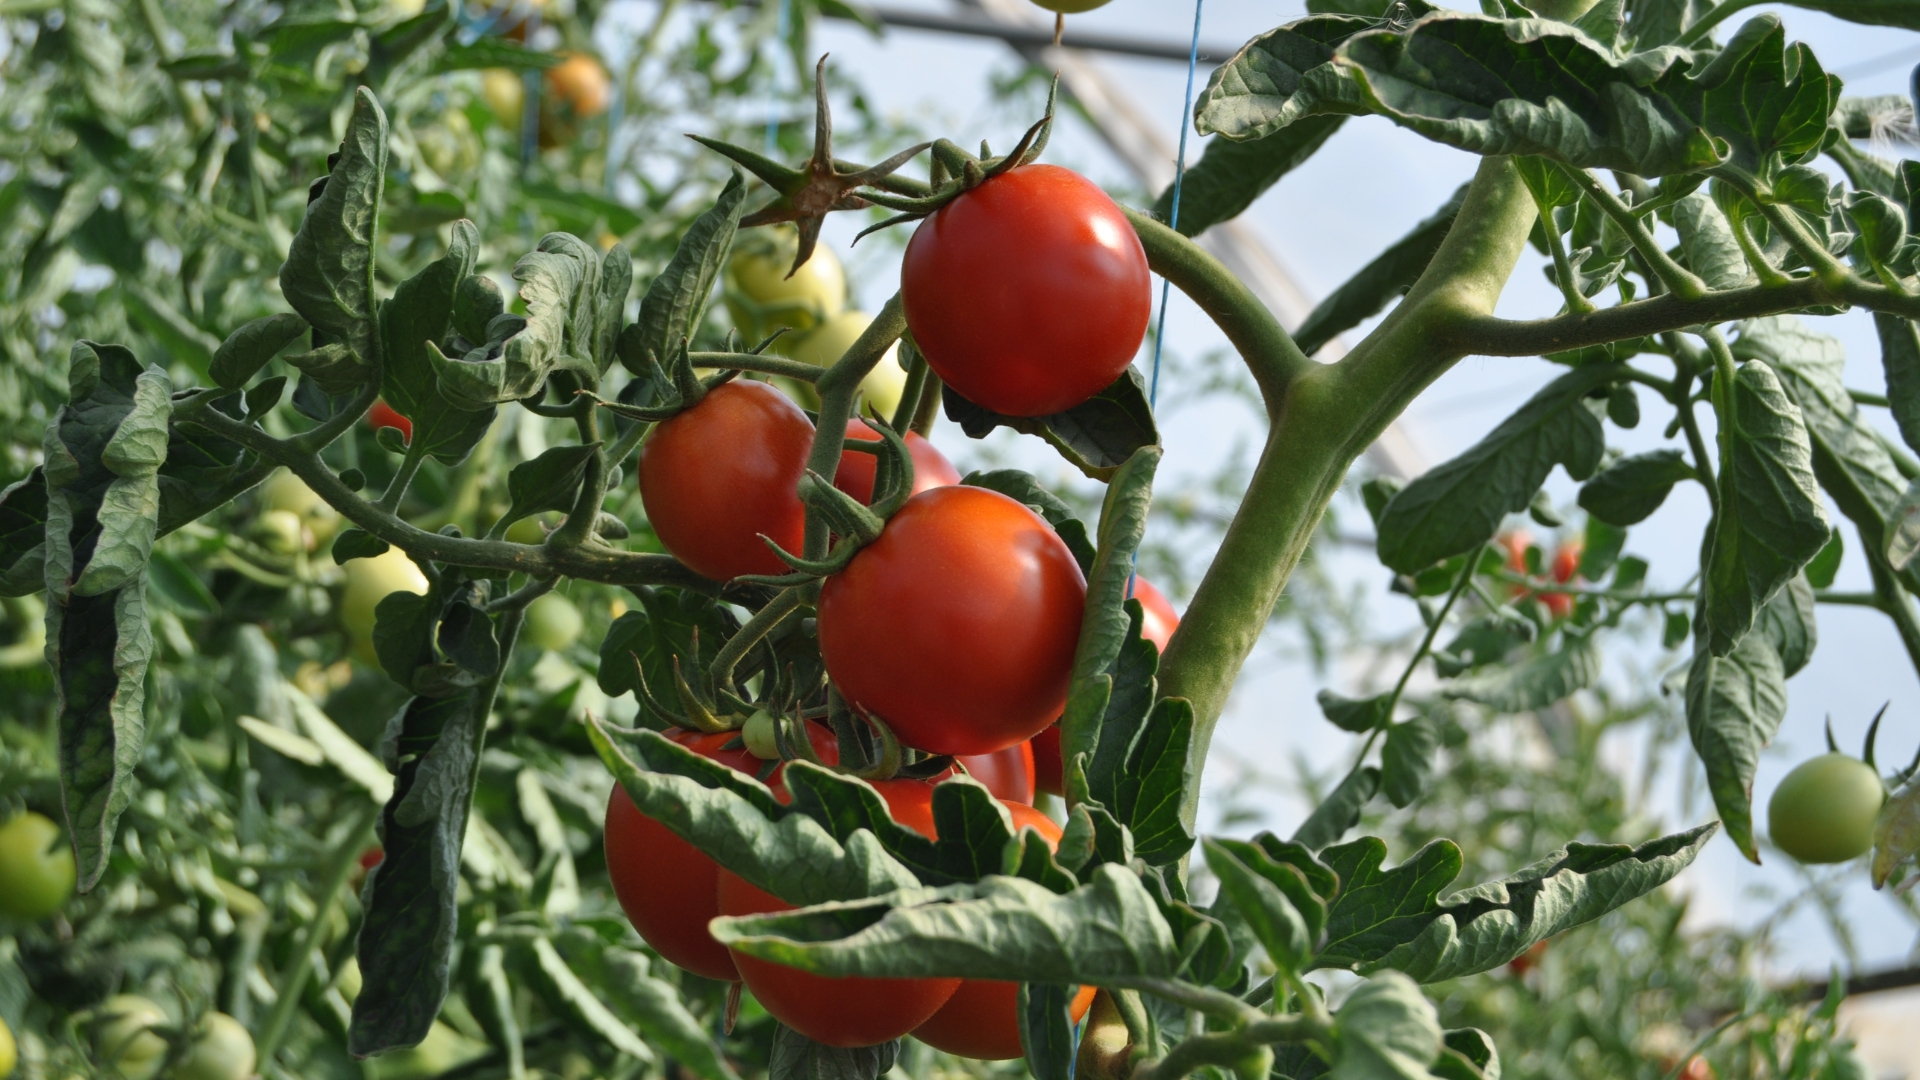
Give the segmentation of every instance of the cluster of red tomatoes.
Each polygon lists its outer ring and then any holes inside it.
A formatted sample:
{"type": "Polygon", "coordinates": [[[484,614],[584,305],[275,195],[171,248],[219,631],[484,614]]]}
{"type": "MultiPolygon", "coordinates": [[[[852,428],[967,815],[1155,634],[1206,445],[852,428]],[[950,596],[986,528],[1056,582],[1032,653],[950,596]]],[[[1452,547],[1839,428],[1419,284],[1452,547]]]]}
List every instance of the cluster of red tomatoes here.
{"type": "MultiPolygon", "coordinates": [[[[1561,585],[1570,584],[1578,574],[1583,548],[1578,539],[1561,543],[1555,550],[1548,568],[1554,583],[1561,585]]],[[[1571,593],[1552,591],[1534,591],[1517,584],[1510,587],[1511,595],[1518,599],[1533,596],[1540,600],[1554,618],[1561,619],[1569,615],[1575,605],[1575,598],[1571,593]]],[[[1508,569],[1517,574],[1526,575],[1530,573],[1527,557],[1528,550],[1534,546],[1533,536],[1522,530],[1502,535],[1498,540],[1508,551],[1508,569]]]]}
{"type": "MultiPolygon", "coordinates": [[[[819,647],[829,676],[852,708],[886,722],[905,747],[949,756],[1002,800],[1017,828],[1030,827],[1057,844],[1061,827],[1031,806],[1036,790],[1061,791],[1059,729],[1086,598],[1086,581],[1071,552],[1045,520],[1008,495],[960,484],[958,471],[920,434],[905,436],[915,469],[912,495],[871,542],[821,585],[816,614],[819,647]]],[[[1121,377],[1144,337],[1150,302],[1145,254],[1124,215],[1096,186],[1065,169],[1031,164],[988,179],[924,220],[908,246],[902,273],[903,306],[916,344],[946,387],[1006,415],[1041,416],[1074,408],[1121,377]]],[[[663,957],[707,978],[742,981],[769,1012],[795,1030],[829,1046],[873,1045],[911,1033],[937,1048],[984,1060],[1019,1057],[1016,985],[1012,983],[828,978],[729,952],[707,928],[713,917],[785,910],[791,906],[738,878],[636,808],[618,787],[608,803],[605,843],[614,889],[637,930],[663,957]]],[[[641,447],[638,480],[649,521],[667,549],[692,569],[715,580],[788,571],[764,541],[801,552],[806,516],[797,492],[816,431],[808,415],[770,384],[738,379],[713,388],[697,405],[656,426],[641,447]]],[[[895,820],[931,838],[933,786],[940,778],[878,781],[895,820]]],[[[763,765],[736,735],[675,731],[668,736],[704,757],[754,775],[763,765]]],[[[875,456],[847,450],[832,482],[862,502],[872,501],[875,456]]],[[[1178,619],[1159,590],[1140,580],[1135,591],[1147,609],[1145,634],[1163,648],[1178,619]]],[[[807,725],[820,760],[837,762],[837,746],[826,728],[807,725]]],[[[862,421],[847,426],[847,439],[878,439],[862,421]]],[[[1074,1003],[1077,1018],[1092,1000],[1090,987],[1074,1003]]],[[[784,801],[779,769],[769,782],[784,801]]]]}

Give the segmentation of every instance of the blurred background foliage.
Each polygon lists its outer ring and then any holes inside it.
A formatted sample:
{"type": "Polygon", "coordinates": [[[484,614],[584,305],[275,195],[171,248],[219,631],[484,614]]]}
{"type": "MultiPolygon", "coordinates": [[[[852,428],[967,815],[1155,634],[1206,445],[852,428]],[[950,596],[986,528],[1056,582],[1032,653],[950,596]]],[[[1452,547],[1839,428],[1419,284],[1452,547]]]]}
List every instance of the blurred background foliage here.
{"type": "MultiPolygon", "coordinates": [[[[405,693],[358,657],[338,618],[346,581],[325,550],[337,522],[294,489],[273,483],[159,542],[150,582],[160,654],[149,678],[147,747],[108,877],[49,921],[0,923],[0,1016],[17,1035],[26,1078],[114,1075],[93,1051],[98,1005],[113,992],[150,996],[182,1031],[212,1009],[234,1015],[268,1054],[264,1077],[729,1077],[767,1060],[772,1023],[751,1006],[724,1036],[725,989],[653,958],[625,923],[607,885],[598,835],[610,782],[574,721],[587,710],[630,719],[632,697],[611,700],[597,686],[598,644],[612,618],[648,597],[576,582],[564,589],[584,625],[518,652],[495,716],[465,855],[458,988],[422,1048],[359,1064],[344,1053],[359,879],[373,859],[367,813],[384,794],[377,740],[405,693]],[[718,1038],[725,1060],[688,1045],[688,1036],[718,1038]]],[[[481,267],[504,283],[513,261],[550,230],[628,246],[644,282],[727,176],[723,163],[681,136],[687,129],[799,158],[811,142],[809,25],[833,0],[798,0],[784,21],[773,5],[712,4],[690,40],[660,40],[677,0],[666,0],[608,71],[603,4],[578,0],[498,8],[358,0],[0,0],[0,487],[37,465],[44,425],[65,398],[65,355],[77,339],[124,343],[185,385],[204,382],[214,346],[241,323],[284,308],[273,275],[342,130],[354,86],[375,87],[394,131],[378,274],[389,287],[441,254],[451,221],[472,218],[485,241],[481,267]]],[[[1477,1025],[1495,1035],[1509,1077],[1848,1077],[1857,1064],[1830,1044],[1832,1016],[1758,984],[1767,938],[1693,927],[1683,897],[1669,891],[1624,908],[1509,969],[1435,988],[1447,1026],[1477,1025]]],[[[1664,831],[1646,810],[1653,770],[1684,755],[1682,722],[1651,676],[1630,700],[1590,695],[1515,716],[1436,700],[1425,707],[1447,750],[1423,799],[1365,822],[1399,859],[1442,834],[1463,845],[1469,882],[1499,877],[1571,839],[1635,843],[1664,831]],[[1636,763],[1600,749],[1623,730],[1644,752],[1636,763]]],[[[43,606],[33,596],[4,600],[0,647],[0,818],[28,808],[59,820],[51,680],[40,658],[43,606]]],[[[546,448],[551,420],[509,410],[466,463],[427,465],[402,510],[415,523],[483,532],[506,470],[546,448]]],[[[1244,488],[1245,452],[1204,485],[1162,495],[1142,569],[1182,595],[1244,488]]],[[[1369,636],[1355,590],[1309,559],[1281,609],[1317,662],[1372,656],[1392,670],[1411,643],[1369,636]]],[[[920,134],[866,106],[856,73],[830,70],[841,156],[874,161],[920,134]]],[[[1171,357],[1167,411],[1228,397],[1259,406],[1232,356],[1171,357]]],[[[1258,816],[1263,788],[1327,782],[1231,761],[1244,781],[1221,824],[1258,816]]],[[[913,1045],[898,1067],[913,1076],[1021,1074],[1023,1066],[968,1063],[913,1045]]],[[[333,448],[334,463],[382,484],[392,461],[369,427],[333,448]]],[[[1357,497],[1328,518],[1321,545],[1365,542],[1357,497]]],[[[608,507],[635,529],[630,547],[653,547],[631,484],[608,507]]],[[[1026,104],[1036,81],[1021,77],[999,89],[1026,104]]],[[[984,446],[954,454],[966,464],[995,464],[984,446]]],[[[1098,492],[1078,490],[1081,510],[1091,518],[1098,492]]]]}

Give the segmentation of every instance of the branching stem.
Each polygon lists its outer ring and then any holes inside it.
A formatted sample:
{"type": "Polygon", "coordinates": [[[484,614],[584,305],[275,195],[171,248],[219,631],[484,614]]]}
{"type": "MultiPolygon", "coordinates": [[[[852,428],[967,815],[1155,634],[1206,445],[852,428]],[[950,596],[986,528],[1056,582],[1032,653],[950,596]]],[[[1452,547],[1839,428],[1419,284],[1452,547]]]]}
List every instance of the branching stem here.
{"type": "MultiPolygon", "coordinates": [[[[1672,295],[1682,300],[1696,300],[1708,293],[1705,282],[1675,261],[1654,239],[1640,216],[1613,192],[1607,189],[1589,170],[1561,165],[1561,170],[1621,228],[1650,269],[1657,275],[1672,295]]],[[[1546,230],[1551,235],[1555,232],[1550,228],[1546,230]]]]}

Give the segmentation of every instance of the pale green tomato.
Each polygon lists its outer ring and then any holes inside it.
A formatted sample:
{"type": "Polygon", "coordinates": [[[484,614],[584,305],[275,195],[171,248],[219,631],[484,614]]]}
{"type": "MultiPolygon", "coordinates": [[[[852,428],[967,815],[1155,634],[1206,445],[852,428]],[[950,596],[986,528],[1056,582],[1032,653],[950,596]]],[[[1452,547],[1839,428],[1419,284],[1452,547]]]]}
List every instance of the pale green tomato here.
{"type": "Polygon", "coordinates": [[[514,522],[504,531],[504,538],[510,542],[535,546],[544,544],[547,534],[538,517],[527,517],[514,522]]]}
{"type": "Polygon", "coordinates": [[[775,720],[766,710],[756,711],[741,728],[741,736],[746,749],[755,756],[763,760],[775,760],[780,757],[775,732],[775,720]]]}
{"type": "Polygon", "coordinates": [[[14,1071],[17,1061],[17,1048],[11,1030],[4,1021],[0,1019],[0,1080],[6,1080],[14,1071]]]}
{"type": "Polygon", "coordinates": [[[349,955],[342,964],[335,982],[336,987],[347,1002],[352,1003],[357,999],[363,984],[361,973],[355,957],[349,955]]]}
{"type": "Polygon", "coordinates": [[[288,555],[295,554],[304,548],[305,525],[297,514],[289,510],[268,510],[260,516],[252,531],[263,546],[272,551],[288,555]]]}
{"type": "Polygon", "coordinates": [[[151,1080],[164,1062],[168,1047],[165,1039],[148,1029],[169,1023],[165,1013],[151,1000],[135,995],[114,995],[96,1010],[102,1021],[95,1038],[95,1051],[101,1063],[112,1065],[125,1080],[151,1080]]]}
{"type": "Polygon", "coordinates": [[[436,1020],[421,1043],[413,1048],[391,1051],[368,1060],[366,1064],[369,1080],[420,1080],[441,1075],[485,1052],[484,1047],[464,1037],[447,1025],[436,1020]]]}
{"type": "Polygon", "coordinates": [[[1884,785],[1876,770],[1859,760],[1840,753],[1828,753],[1805,761],[1790,771],[1773,793],[1768,804],[1769,833],[1773,844],[1801,863],[1822,864],[1845,862],[1864,854],[1872,847],[1875,822],[1885,799],[1884,785]]]}
{"type": "Polygon", "coordinates": [[[492,68],[481,71],[480,94],[497,121],[507,130],[517,133],[521,125],[525,96],[523,77],[513,70],[502,68],[492,68]]]}
{"type": "Polygon", "coordinates": [[[175,1067],[171,1075],[174,1080],[245,1080],[253,1074],[257,1058],[254,1041],[244,1026],[227,1014],[212,1011],[204,1017],[187,1054],[175,1067]]]}
{"type": "Polygon", "coordinates": [[[837,257],[827,247],[817,247],[807,263],[787,277],[797,249],[797,236],[790,230],[783,230],[752,247],[742,246],[730,258],[727,269],[729,287],[726,292],[727,307],[737,330],[756,341],[783,326],[801,333],[845,311],[847,288],[844,271],[837,257]]]}
{"type": "Polygon", "coordinates": [[[339,520],[338,513],[297,476],[283,468],[262,484],[261,491],[264,506],[268,510],[287,510],[297,515],[318,543],[323,543],[337,532],[339,520]]]}
{"type": "Polygon", "coordinates": [[[1035,5],[1049,11],[1065,14],[1083,13],[1104,6],[1110,0],[1032,0],[1035,5]]]}
{"type": "Polygon", "coordinates": [[[75,859],[71,848],[61,840],[61,829],[53,820],[28,810],[0,825],[0,913],[15,919],[37,921],[56,913],[71,895],[76,881],[75,859]]]}
{"type": "Polygon", "coordinates": [[[583,626],[582,618],[576,606],[563,596],[549,593],[535,599],[527,608],[523,629],[526,641],[534,647],[554,651],[561,651],[572,645],[580,636],[583,626]]]}
{"type": "Polygon", "coordinates": [[[345,565],[346,584],[339,608],[342,625],[365,659],[371,656],[370,648],[377,606],[386,596],[399,590],[424,595],[428,590],[428,581],[422,572],[400,549],[391,548],[378,556],[352,560],[345,565]]]}
{"type": "MultiPolygon", "coordinates": [[[[802,337],[791,347],[790,358],[818,367],[826,367],[838,362],[874,319],[867,312],[852,310],[838,315],[802,337]]],[[[890,416],[898,406],[908,378],[898,359],[897,343],[880,360],[861,382],[860,389],[867,403],[882,416],[890,416]]]]}

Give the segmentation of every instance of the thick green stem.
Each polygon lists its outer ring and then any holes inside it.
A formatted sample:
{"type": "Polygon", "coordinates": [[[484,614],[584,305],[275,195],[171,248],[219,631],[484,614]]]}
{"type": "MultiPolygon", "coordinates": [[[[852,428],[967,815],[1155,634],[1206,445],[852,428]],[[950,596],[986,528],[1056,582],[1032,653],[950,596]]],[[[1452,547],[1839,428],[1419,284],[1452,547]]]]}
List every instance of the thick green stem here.
{"type": "MultiPolygon", "coordinates": [[[[1548,227],[1543,229],[1556,272],[1557,283],[1562,292],[1568,311],[1576,313],[1591,313],[1597,307],[1576,287],[1570,258],[1563,237],[1557,228],[1548,227]]],[[[1536,204],[1538,211],[1544,219],[1548,212],[1536,204]]]]}
{"type": "Polygon", "coordinates": [[[311,957],[321,934],[329,925],[327,914],[365,846],[367,833],[380,809],[378,805],[370,804],[354,816],[329,853],[319,891],[315,898],[315,913],[303,930],[293,950],[286,975],[276,990],[275,1006],[263,1026],[257,1047],[258,1059],[263,1065],[271,1062],[286,1034],[312,968],[311,957]]]}
{"type": "Polygon", "coordinates": [[[1920,621],[1916,621],[1916,616],[1905,589],[1901,586],[1880,551],[1868,550],[1867,555],[1875,592],[1879,602],[1876,606],[1892,620],[1916,671],[1920,673],[1920,621]]]}
{"type": "MultiPolygon", "coordinates": [[[[580,490],[566,520],[547,540],[548,547],[576,547],[586,544],[593,533],[606,494],[609,470],[608,456],[604,447],[597,447],[587,461],[580,490]]],[[[598,407],[590,397],[582,395],[576,398],[575,422],[581,445],[588,446],[600,442],[598,407]]]]}
{"type": "Polygon", "coordinates": [[[392,513],[396,512],[406,492],[426,457],[418,442],[408,446],[402,462],[376,506],[385,512],[392,513]]]}
{"type": "Polygon", "coordinates": [[[1760,202],[1759,207],[1762,214],[1771,226],[1781,234],[1813,271],[1815,277],[1837,291],[1845,288],[1847,282],[1858,279],[1841,263],[1810,233],[1791,208],[1776,203],[1760,202]]]}
{"type": "MultiPolygon", "coordinates": [[[[1278,345],[1247,355],[1265,339],[1261,327],[1278,325],[1237,281],[1222,285],[1203,273],[1169,277],[1220,322],[1264,383],[1272,425],[1245,497],[1162,660],[1160,692],[1190,700],[1196,714],[1193,760],[1202,761],[1238,673],[1351,464],[1423,390],[1464,355],[1461,327],[1490,314],[1526,243],[1536,213],[1532,199],[1508,158],[1485,158],[1452,228],[1421,278],[1390,316],[1337,365],[1278,360],[1299,350],[1278,345]]],[[[1197,808],[1198,783],[1189,786],[1183,810],[1190,824],[1197,808]]]]}
{"type": "Polygon", "coordinates": [[[708,676],[715,687],[731,688],[734,669],[742,658],[783,620],[805,602],[809,590],[804,587],[792,587],[780,591],[731,637],[715,656],[708,676]]]}
{"type": "Polygon", "coordinates": [[[1676,43],[1683,47],[1692,48],[1709,39],[1711,30],[1723,21],[1740,11],[1768,1],[1766,0],[1724,0],[1721,4],[1706,14],[1680,37],[1676,43]]]}
{"type": "Polygon", "coordinates": [[[1564,166],[1560,169],[1621,228],[1637,251],[1672,294],[1683,300],[1696,300],[1708,292],[1705,282],[1675,261],[1654,239],[1641,216],[1585,169],[1564,166]]]}
{"type": "Polygon", "coordinates": [[[689,360],[694,368],[726,368],[781,376],[811,383],[819,379],[824,372],[822,368],[803,362],[772,355],[734,352],[694,352],[689,354],[689,360]]]}

